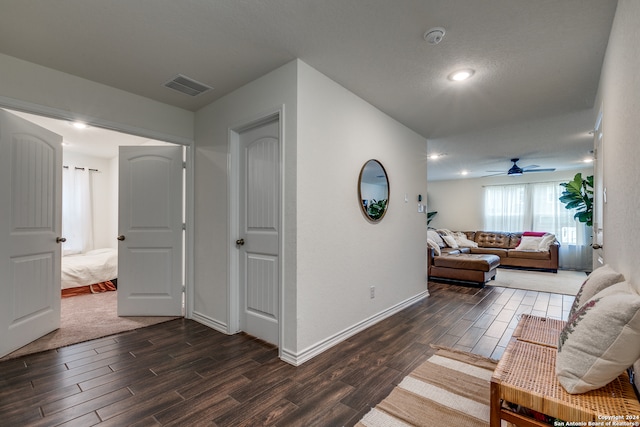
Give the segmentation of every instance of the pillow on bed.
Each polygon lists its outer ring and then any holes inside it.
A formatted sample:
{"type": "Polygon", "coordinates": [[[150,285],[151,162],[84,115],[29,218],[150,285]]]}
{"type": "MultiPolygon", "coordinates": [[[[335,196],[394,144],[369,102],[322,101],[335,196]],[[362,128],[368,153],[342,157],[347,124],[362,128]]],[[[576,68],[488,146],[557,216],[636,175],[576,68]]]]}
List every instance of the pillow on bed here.
{"type": "Polygon", "coordinates": [[[106,253],[116,252],[116,250],[112,248],[100,248],[102,249],[97,249],[91,250],[85,253],[85,255],[96,255],[106,253]]]}
{"type": "Polygon", "coordinates": [[[560,336],[556,364],[556,372],[558,380],[568,393],[575,394],[597,389],[612,381],[640,358],[640,295],[632,291],[628,282],[621,282],[602,290],[580,307],[568,321],[560,336]]]}

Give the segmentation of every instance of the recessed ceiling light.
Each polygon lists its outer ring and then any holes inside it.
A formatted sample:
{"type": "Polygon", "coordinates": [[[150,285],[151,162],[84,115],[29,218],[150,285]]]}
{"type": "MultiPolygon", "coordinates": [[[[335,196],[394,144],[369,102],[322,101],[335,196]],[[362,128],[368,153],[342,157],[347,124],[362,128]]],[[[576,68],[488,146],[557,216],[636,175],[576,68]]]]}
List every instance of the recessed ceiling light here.
{"type": "Polygon", "coordinates": [[[432,160],[436,160],[442,157],[446,156],[446,153],[442,153],[438,154],[439,153],[433,153],[435,154],[428,155],[428,158],[432,160]]]}
{"type": "Polygon", "coordinates": [[[586,158],[582,161],[585,163],[591,163],[593,162],[593,158],[592,158],[588,157],[590,158],[586,158]]]}
{"type": "Polygon", "coordinates": [[[461,70],[454,72],[448,76],[449,79],[453,81],[461,81],[466,80],[472,76],[475,72],[474,70],[470,69],[464,69],[466,70],[461,70]]]}
{"type": "Polygon", "coordinates": [[[464,176],[467,175],[468,175],[469,172],[466,170],[464,170],[459,173],[464,176]]]}
{"type": "Polygon", "coordinates": [[[87,124],[86,124],[82,122],[73,122],[72,124],[75,128],[80,129],[84,129],[88,127],[87,124]]]}

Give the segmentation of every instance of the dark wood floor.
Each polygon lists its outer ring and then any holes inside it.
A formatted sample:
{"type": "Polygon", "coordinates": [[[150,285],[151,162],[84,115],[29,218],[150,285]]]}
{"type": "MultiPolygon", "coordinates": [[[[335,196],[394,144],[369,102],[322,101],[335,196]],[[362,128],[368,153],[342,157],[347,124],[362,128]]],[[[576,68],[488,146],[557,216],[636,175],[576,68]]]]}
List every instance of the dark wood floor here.
{"type": "Polygon", "coordinates": [[[500,357],[520,314],[527,313],[565,319],[574,297],[528,291],[489,287],[481,289],[431,283],[431,296],[353,337],[299,367],[294,367],[278,360],[276,348],[244,335],[226,336],[193,321],[182,319],[96,340],[0,363],[0,426],[88,426],[98,424],[105,426],[209,425],[216,426],[270,425],[287,426],[352,426],[372,407],[379,403],[403,377],[435,352],[430,344],[450,346],[496,358],[500,357]]]}

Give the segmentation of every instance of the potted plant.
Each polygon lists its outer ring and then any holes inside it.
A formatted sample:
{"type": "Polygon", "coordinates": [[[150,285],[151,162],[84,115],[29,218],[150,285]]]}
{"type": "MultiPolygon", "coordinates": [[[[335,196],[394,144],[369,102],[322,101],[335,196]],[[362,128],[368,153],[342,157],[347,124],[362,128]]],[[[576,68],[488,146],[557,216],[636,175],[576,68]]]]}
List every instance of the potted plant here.
{"type": "Polygon", "coordinates": [[[558,184],[565,188],[559,200],[564,203],[566,209],[577,209],[574,218],[588,226],[593,226],[593,176],[588,176],[583,179],[581,173],[577,173],[571,181],[558,184]]]}

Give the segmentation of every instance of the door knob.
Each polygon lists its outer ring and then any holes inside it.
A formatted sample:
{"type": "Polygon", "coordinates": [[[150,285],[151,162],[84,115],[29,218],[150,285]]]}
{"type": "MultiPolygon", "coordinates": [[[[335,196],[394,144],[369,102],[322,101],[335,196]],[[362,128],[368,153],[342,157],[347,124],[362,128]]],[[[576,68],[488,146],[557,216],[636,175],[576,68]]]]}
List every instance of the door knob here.
{"type": "Polygon", "coordinates": [[[243,238],[236,240],[236,245],[241,246],[245,244],[245,242],[243,238]]]}
{"type": "Polygon", "coordinates": [[[125,239],[125,236],[123,235],[119,235],[117,238],[117,240],[122,241],[126,240],[125,239]]]}
{"type": "Polygon", "coordinates": [[[56,243],[62,243],[66,242],[66,238],[62,237],[57,237],[56,239],[56,243]]]}
{"type": "Polygon", "coordinates": [[[602,245],[596,244],[594,244],[592,245],[593,249],[602,249],[602,245]]]}

